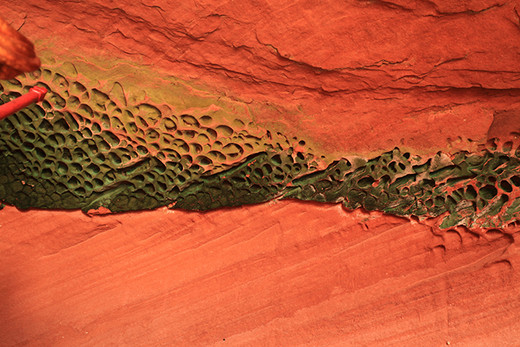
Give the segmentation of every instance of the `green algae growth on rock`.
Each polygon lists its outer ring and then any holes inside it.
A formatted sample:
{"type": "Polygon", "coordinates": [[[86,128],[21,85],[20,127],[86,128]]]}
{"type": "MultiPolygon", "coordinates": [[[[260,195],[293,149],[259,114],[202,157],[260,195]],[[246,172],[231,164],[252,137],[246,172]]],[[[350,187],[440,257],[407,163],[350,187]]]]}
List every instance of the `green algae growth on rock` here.
{"type": "Polygon", "coordinates": [[[460,152],[454,154],[440,153],[426,159],[396,148],[373,158],[341,158],[328,164],[306,144],[305,139],[287,137],[282,134],[233,117],[216,118],[208,114],[175,114],[169,105],[150,102],[129,102],[121,85],[117,81],[107,90],[91,87],[79,77],[70,78],[48,68],[2,83],[0,102],[5,103],[37,84],[50,91],[42,105],[33,105],[0,122],[0,201],[25,209],[31,208],[92,210],[103,207],[115,212],[151,209],[162,206],[199,211],[287,198],[343,204],[348,209],[364,208],[400,216],[441,217],[440,227],[445,228],[460,225],[471,227],[504,227],[518,222],[520,214],[520,152],[516,141],[499,144],[496,140],[476,153],[460,152]]]}

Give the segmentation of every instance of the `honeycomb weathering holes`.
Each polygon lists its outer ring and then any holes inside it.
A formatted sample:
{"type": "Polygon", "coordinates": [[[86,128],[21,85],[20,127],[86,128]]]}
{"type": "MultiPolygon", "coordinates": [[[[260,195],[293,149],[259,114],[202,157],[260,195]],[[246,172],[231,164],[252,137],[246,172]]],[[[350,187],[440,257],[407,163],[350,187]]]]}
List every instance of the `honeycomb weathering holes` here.
{"type": "Polygon", "coordinates": [[[34,105],[0,122],[0,199],[21,208],[59,208],[87,210],[103,206],[115,212],[155,208],[161,206],[198,210],[261,202],[277,198],[292,198],[325,202],[340,202],[350,209],[361,207],[402,216],[441,217],[441,227],[448,228],[457,225],[492,227],[502,227],[517,221],[520,212],[518,143],[509,140],[500,146],[497,140],[490,141],[479,153],[460,152],[450,156],[439,152],[435,157],[423,159],[397,148],[367,161],[359,158],[336,160],[323,170],[318,170],[317,158],[302,139],[289,139],[281,134],[259,129],[238,119],[217,118],[210,115],[173,114],[167,105],[154,105],[149,102],[133,105],[128,102],[122,86],[116,82],[109,93],[97,87],[88,89],[86,81],[72,80],[47,68],[3,84],[2,102],[7,102],[32,85],[42,85],[49,90],[49,96],[42,106],[34,105]]]}

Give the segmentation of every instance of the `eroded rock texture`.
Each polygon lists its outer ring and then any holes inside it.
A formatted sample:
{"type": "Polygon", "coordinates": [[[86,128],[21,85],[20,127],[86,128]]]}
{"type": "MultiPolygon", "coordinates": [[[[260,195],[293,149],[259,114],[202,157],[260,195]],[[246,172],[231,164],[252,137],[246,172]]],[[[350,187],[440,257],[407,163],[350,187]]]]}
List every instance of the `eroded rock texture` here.
{"type": "Polygon", "coordinates": [[[0,307],[0,330],[4,344],[53,345],[209,345],[377,345],[472,345],[484,342],[493,345],[514,345],[518,343],[520,296],[518,234],[505,234],[495,231],[479,235],[460,228],[433,233],[430,227],[375,213],[346,212],[338,205],[281,202],[209,212],[205,214],[166,210],[88,217],[80,212],[32,211],[21,213],[10,206],[2,210],[0,256],[3,265],[1,291],[3,303],[0,307]]]}
{"type": "Polygon", "coordinates": [[[397,145],[436,151],[460,139],[484,140],[494,115],[504,111],[519,112],[518,34],[519,29],[518,6],[514,1],[475,0],[455,3],[448,1],[322,1],[318,3],[286,1],[272,3],[267,1],[225,2],[137,2],[132,6],[120,6],[116,3],[97,0],[85,2],[27,1],[7,5],[4,16],[31,34],[31,38],[54,42],[49,48],[41,46],[40,53],[50,50],[56,55],[66,54],[123,57],[190,79],[202,81],[223,92],[248,102],[268,102],[275,107],[258,115],[260,121],[284,121],[299,136],[307,135],[317,138],[327,151],[341,154],[351,152],[384,151],[397,145]],[[286,107],[295,114],[276,111],[286,107]],[[69,45],[70,35],[74,35],[74,46],[69,45]]]}
{"type": "Polygon", "coordinates": [[[138,1],[128,6],[112,1],[29,1],[4,3],[1,15],[35,42],[44,67],[39,73],[3,83],[2,103],[33,84],[43,82],[51,91],[46,102],[9,118],[1,124],[0,198],[20,207],[142,209],[163,206],[202,209],[287,197],[321,202],[281,201],[203,213],[164,209],[90,217],[79,212],[19,211],[9,205],[0,212],[3,311],[0,331],[6,344],[94,345],[113,344],[162,344],[307,345],[383,344],[438,345],[462,343],[518,344],[519,283],[518,276],[518,172],[520,20],[517,3],[501,1],[343,1],[297,2],[138,1]],[[401,219],[372,210],[413,217],[401,219]]]}
{"type": "Polygon", "coordinates": [[[520,217],[520,200],[517,195],[520,184],[520,146],[518,141],[508,141],[498,148],[494,138],[487,147],[473,154],[462,151],[450,156],[441,152],[430,158],[424,158],[396,149],[369,160],[358,158],[336,160],[323,170],[317,168],[324,157],[317,158],[303,141],[295,137],[291,141],[278,131],[273,139],[272,132],[236,118],[232,121],[212,118],[209,114],[198,117],[188,114],[176,116],[167,104],[157,105],[148,103],[128,104],[122,85],[115,81],[111,92],[106,93],[96,88],[88,88],[79,81],[78,73],[71,64],[68,77],[48,69],[4,83],[5,94],[1,98],[6,102],[37,85],[51,91],[42,106],[34,105],[1,122],[0,200],[22,208],[81,209],[85,211],[102,208],[115,212],[149,209],[165,206],[198,211],[256,203],[282,198],[292,198],[333,203],[341,202],[349,209],[362,208],[382,211],[393,215],[427,218],[443,216],[439,226],[445,228],[460,225],[471,227],[515,227],[520,217]]]}

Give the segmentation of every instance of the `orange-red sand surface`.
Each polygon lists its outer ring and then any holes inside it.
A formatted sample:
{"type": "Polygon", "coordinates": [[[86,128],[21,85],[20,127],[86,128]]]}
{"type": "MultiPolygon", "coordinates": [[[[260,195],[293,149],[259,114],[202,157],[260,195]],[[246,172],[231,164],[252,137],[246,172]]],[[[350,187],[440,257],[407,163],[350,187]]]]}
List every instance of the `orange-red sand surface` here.
{"type": "MultiPolygon", "coordinates": [[[[0,345],[59,346],[197,346],[216,345],[273,346],[394,345],[399,346],[486,345],[520,345],[520,257],[517,230],[476,234],[464,229],[438,230],[426,223],[360,211],[345,211],[341,206],[285,201],[203,213],[162,210],[132,213],[88,216],[80,212],[30,210],[23,212],[8,206],[0,211],[0,345]]],[[[345,154],[368,156],[398,147],[420,154],[473,148],[491,137],[520,133],[520,5],[514,1],[477,0],[465,1],[302,1],[193,1],[139,0],[135,2],[27,0],[4,2],[0,15],[34,43],[43,65],[72,62],[102,69],[88,76],[101,82],[135,78],[134,85],[124,84],[126,93],[144,91],[157,102],[175,85],[167,77],[177,78],[192,93],[178,95],[177,111],[214,110],[231,101],[238,118],[250,118],[262,126],[276,126],[288,136],[303,137],[313,148],[336,159],[345,154]],[[144,73],[145,79],[123,70],[130,64],[144,73]]]]}
{"type": "Polygon", "coordinates": [[[520,264],[520,254],[516,245],[518,235],[491,233],[480,237],[463,230],[446,232],[432,230],[429,226],[375,213],[347,212],[338,205],[322,205],[286,201],[199,214],[164,210],[138,213],[89,217],[79,212],[34,211],[24,212],[8,207],[1,212],[0,231],[1,288],[0,329],[3,344],[51,345],[55,346],[90,345],[371,345],[377,344],[412,345],[476,345],[515,345],[519,340],[520,278],[516,269],[520,264]]]}

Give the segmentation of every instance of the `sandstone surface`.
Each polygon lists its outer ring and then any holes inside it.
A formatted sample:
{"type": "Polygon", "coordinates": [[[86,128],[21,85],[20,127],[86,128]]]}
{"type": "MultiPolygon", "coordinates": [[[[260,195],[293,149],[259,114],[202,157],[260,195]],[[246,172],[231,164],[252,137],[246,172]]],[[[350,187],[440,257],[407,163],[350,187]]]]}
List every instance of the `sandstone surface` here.
{"type": "MultiPolygon", "coordinates": [[[[336,205],[284,201],[201,213],[165,210],[107,215],[86,215],[79,211],[21,211],[9,206],[0,211],[1,298],[0,331],[4,345],[330,345],[517,345],[520,340],[520,293],[518,228],[473,231],[465,228],[437,229],[433,223],[384,215],[377,212],[347,211],[336,205]]],[[[129,79],[128,90],[140,90],[157,101],[173,87],[170,76],[181,80],[185,89],[216,104],[225,100],[233,111],[263,126],[273,126],[290,136],[305,138],[316,150],[333,159],[352,154],[367,156],[397,147],[419,154],[474,149],[492,137],[508,138],[520,132],[520,5],[515,1],[302,1],[136,1],[131,4],[101,0],[75,1],[29,0],[4,4],[0,15],[34,42],[43,65],[65,62],[98,66],[99,71],[88,76],[101,82],[112,79],[129,79]],[[125,72],[128,65],[146,73],[125,72]]],[[[199,108],[187,100],[184,111],[199,108]]]]}
{"type": "Polygon", "coordinates": [[[2,264],[0,332],[6,345],[232,345],[433,345],[515,345],[518,341],[520,300],[518,234],[503,234],[492,230],[481,237],[462,229],[435,233],[429,226],[375,213],[346,212],[338,205],[318,205],[286,201],[276,203],[209,212],[204,214],[161,210],[150,212],[89,217],[80,212],[20,211],[9,207],[2,211],[1,232],[1,260],[2,264]]]}
{"type": "Polygon", "coordinates": [[[336,153],[378,151],[399,146],[404,146],[436,152],[441,147],[456,146],[467,140],[484,141],[495,115],[500,113],[519,114],[519,75],[518,62],[520,21],[517,1],[475,0],[453,4],[449,1],[289,1],[275,2],[265,1],[221,2],[215,1],[157,2],[139,1],[124,6],[113,1],[60,2],[30,0],[7,4],[3,15],[39,44],[41,51],[50,50],[55,57],[74,56],[85,59],[125,58],[188,80],[196,80],[245,103],[263,103],[271,106],[271,111],[255,115],[259,123],[283,121],[287,131],[313,138],[328,152],[336,153]]]}

